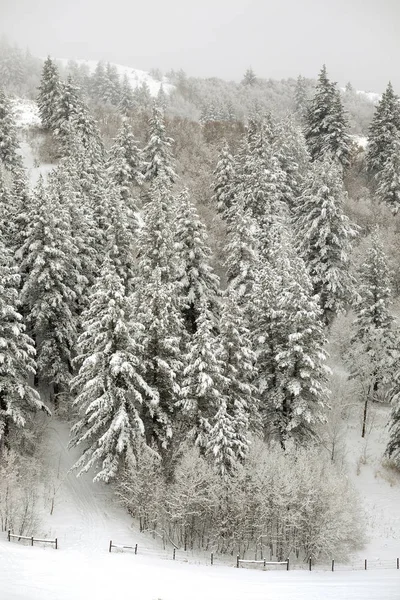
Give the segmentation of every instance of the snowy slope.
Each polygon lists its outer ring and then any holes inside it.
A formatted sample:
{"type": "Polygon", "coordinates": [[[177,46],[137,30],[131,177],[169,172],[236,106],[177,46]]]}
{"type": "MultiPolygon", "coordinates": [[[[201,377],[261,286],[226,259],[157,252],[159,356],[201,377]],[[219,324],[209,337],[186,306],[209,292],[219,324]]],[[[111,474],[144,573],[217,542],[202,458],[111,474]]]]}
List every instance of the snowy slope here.
{"type": "MultiPolygon", "coordinates": [[[[145,83],[147,84],[150,90],[150,93],[153,97],[157,95],[162,84],[165,93],[170,93],[174,87],[173,85],[168,82],[167,78],[163,77],[162,81],[158,81],[151,76],[148,72],[113,63],[116,68],[121,78],[126,74],[133,89],[145,83]]],[[[84,65],[88,68],[90,73],[94,72],[98,63],[98,61],[79,59],[74,61],[80,65],[84,65]]],[[[56,59],[63,67],[67,67],[69,59],[56,59]]]]}
{"type": "Polygon", "coordinates": [[[388,431],[386,426],[389,420],[389,406],[373,404],[370,408],[366,439],[361,438],[361,419],[363,407],[361,404],[355,408],[346,428],[346,460],[349,470],[349,476],[360,494],[366,519],[368,541],[366,547],[357,554],[361,557],[377,560],[395,559],[400,556],[400,474],[382,464],[384,454],[388,440],[388,431]]]}
{"type": "Polygon", "coordinates": [[[41,122],[40,121],[39,113],[37,104],[32,100],[24,98],[12,98],[11,102],[13,109],[14,116],[17,127],[22,129],[36,126],[40,126],[41,122]]]}

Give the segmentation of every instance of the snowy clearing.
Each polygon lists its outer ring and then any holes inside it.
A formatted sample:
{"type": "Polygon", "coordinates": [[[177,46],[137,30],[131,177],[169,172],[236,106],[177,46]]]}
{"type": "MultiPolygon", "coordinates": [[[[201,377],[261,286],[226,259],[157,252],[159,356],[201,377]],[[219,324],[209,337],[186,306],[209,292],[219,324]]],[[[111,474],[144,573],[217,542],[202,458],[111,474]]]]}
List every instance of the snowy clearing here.
{"type": "Polygon", "coordinates": [[[124,554],[92,553],[78,551],[71,553],[61,550],[22,547],[3,541],[0,544],[0,558],[3,568],[0,573],[0,587],[3,599],[12,600],[85,600],[92,598],[103,600],[118,597],[133,597],[137,600],[243,600],[335,600],[399,600],[400,571],[390,571],[333,573],[307,572],[259,572],[223,567],[205,567],[124,554]]]}
{"type": "Polygon", "coordinates": [[[28,128],[34,126],[40,126],[41,122],[40,121],[39,113],[37,104],[32,100],[24,98],[12,98],[11,102],[13,109],[15,121],[17,127],[22,128],[28,128]]]}

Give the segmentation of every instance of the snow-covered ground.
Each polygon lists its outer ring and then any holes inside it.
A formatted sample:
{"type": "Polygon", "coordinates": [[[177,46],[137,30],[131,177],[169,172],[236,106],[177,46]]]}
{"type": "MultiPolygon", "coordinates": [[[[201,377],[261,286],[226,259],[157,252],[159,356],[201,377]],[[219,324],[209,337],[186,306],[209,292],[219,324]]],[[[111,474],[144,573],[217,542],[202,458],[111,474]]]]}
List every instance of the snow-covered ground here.
{"type": "Polygon", "coordinates": [[[40,126],[40,120],[38,107],[35,101],[24,98],[12,98],[11,102],[13,109],[14,116],[17,127],[22,129],[36,126],[40,126]]]}
{"type": "Polygon", "coordinates": [[[108,600],[115,598],[133,598],[137,600],[346,600],[400,600],[400,571],[371,571],[326,573],[301,571],[285,572],[260,572],[224,567],[206,567],[133,555],[79,551],[68,553],[62,549],[58,550],[24,547],[0,541],[0,581],[1,599],[8,600],[108,600]]]}
{"type": "Polygon", "coordinates": [[[366,547],[358,553],[358,556],[374,560],[393,560],[400,555],[400,474],[385,466],[382,461],[388,440],[388,431],[386,426],[389,420],[389,406],[374,404],[370,406],[370,416],[365,439],[361,438],[361,427],[362,405],[357,407],[347,425],[346,436],[346,460],[348,464],[349,476],[357,489],[361,498],[366,520],[368,541],[366,547]]]}
{"type": "MultiPolygon", "coordinates": [[[[147,72],[123,65],[112,63],[116,68],[121,78],[126,74],[133,89],[145,83],[148,85],[151,96],[157,96],[162,84],[164,91],[168,94],[175,87],[171,84],[170,84],[167,78],[163,77],[161,81],[158,81],[147,72]]],[[[94,72],[99,61],[80,59],[74,61],[79,65],[84,65],[88,68],[90,73],[94,72]]],[[[61,59],[57,58],[56,61],[66,68],[70,59],[61,59]]]]}

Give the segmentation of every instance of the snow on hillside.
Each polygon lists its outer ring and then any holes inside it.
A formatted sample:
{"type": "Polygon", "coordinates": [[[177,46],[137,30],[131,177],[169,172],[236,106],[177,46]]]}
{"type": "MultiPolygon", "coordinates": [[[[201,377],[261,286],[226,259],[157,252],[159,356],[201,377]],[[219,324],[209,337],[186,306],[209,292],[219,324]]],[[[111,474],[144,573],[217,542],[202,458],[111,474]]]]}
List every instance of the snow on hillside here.
{"type": "Polygon", "coordinates": [[[367,530],[367,543],[365,548],[358,553],[359,557],[375,560],[394,560],[400,556],[400,474],[384,465],[383,457],[388,441],[388,433],[387,426],[390,408],[386,405],[374,404],[370,406],[369,421],[366,437],[361,439],[361,419],[363,407],[360,403],[354,410],[352,417],[348,420],[346,430],[346,460],[349,470],[349,476],[360,495],[365,515],[367,530]]]}
{"type": "Polygon", "coordinates": [[[12,98],[11,101],[13,109],[15,120],[17,127],[22,128],[26,128],[36,126],[40,126],[40,120],[38,108],[37,104],[32,100],[27,99],[17,97],[19,98],[12,98]]]}
{"type": "MultiPolygon", "coordinates": [[[[151,76],[148,72],[118,64],[112,63],[116,68],[121,78],[126,74],[133,89],[145,83],[148,85],[151,95],[155,97],[158,93],[162,84],[165,93],[169,93],[173,90],[174,86],[168,82],[167,78],[163,77],[161,81],[158,81],[151,76]]],[[[88,68],[90,73],[94,72],[98,63],[98,61],[79,59],[74,61],[79,65],[84,65],[88,68]]],[[[68,65],[69,59],[56,59],[65,69],[68,65]]]]}

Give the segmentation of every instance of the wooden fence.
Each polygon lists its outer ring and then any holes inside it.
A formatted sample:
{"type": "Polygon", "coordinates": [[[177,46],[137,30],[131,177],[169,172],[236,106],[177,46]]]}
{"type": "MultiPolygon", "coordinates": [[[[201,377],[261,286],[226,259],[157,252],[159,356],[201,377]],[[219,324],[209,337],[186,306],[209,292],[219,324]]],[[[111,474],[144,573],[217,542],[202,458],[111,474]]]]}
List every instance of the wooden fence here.
{"type": "Polygon", "coordinates": [[[262,565],[264,569],[268,566],[286,566],[286,570],[289,571],[290,562],[289,558],[285,561],[267,561],[266,559],[260,560],[254,560],[240,559],[240,555],[237,555],[236,566],[238,569],[242,565],[248,564],[251,565],[255,564],[258,565],[262,565]]]}
{"type": "Polygon", "coordinates": [[[41,543],[45,543],[54,544],[56,551],[58,548],[58,541],[56,537],[54,540],[48,539],[35,538],[32,536],[25,536],[18,534],[11,533],[11,530],[8,530],[7,536],[9,543],[11,540],[11,538],[17,539],[18,541],[23,540],[27,540],[31,542],[31,546],[33,546],[34,542],[41,543]]]}

